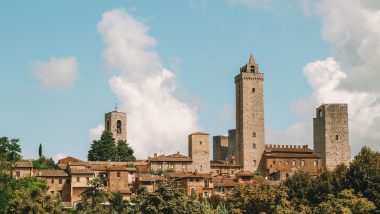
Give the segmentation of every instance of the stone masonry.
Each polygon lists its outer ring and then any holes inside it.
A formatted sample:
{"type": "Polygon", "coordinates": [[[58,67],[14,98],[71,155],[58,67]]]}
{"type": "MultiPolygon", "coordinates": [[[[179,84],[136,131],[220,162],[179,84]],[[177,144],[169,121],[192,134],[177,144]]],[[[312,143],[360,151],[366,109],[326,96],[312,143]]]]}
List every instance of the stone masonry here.
{"type": "Polygon", "coordinates": [[[190,134],[188,137],[188,143],[189,149],[188,147],[189,156],[192,160],[192,171],[200,173],[210,173],[210,138],[209,134],[200,132],[195,132],[197,133],[190,134]]]}
{"type": "Polygon", "coordinates": [[[265,149],[264,122],[264,96],[263,98],[264,90],[264,74],[259,72],[259,68],[252,55],[251,55],[247,64],[240,69],[240,73],[235,77],[236,93],[236,157],[239,163],[242,167],[244,171],[249,171],[254,172],[259,169],[263,164],[261,160],[265,149]]]}
{"type": "Polygon", "coordinates": [[[213,139],[213,160],[226,160],[228,157],[228,137],[226,136],[214,136],[213,139]]]}
{"type": "Polygon", "coordinates": [[[321,155],[322,159],[322,166],[330,169],[334,169],[338,165],[342,163],[349,165],[351,158],[351,149],[349,143],[348,115],[347,104],[323,104],[316,109],[316,118],[313,119],[314,133],[314,148],[315,152],[321,155]]]}
{"type": "Polygon", "coordinates": [[[105,130],[110,132],[112,133],[116,143],[120,140],[126,141],[127,139],[127,121],[126,113],[122,112],[114,111],[110,112],[105,114],[105,130]]]}

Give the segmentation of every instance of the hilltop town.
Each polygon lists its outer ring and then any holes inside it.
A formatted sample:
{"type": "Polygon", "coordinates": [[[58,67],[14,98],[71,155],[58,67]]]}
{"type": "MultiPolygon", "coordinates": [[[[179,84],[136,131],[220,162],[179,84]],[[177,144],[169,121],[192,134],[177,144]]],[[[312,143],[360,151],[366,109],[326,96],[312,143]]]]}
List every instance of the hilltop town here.
{"type": "MultiPolygon", "coordinates": [[[[334,170],[340,164],[349,165],[351,160],[351,152],[349,142],[348,111],[348,104],[324,103],[316,108],[316,113],[313,119],[313,137],[314,150],[305,145],[282,145],[280,141],[275,145],[265,144],[264,91],[264,74],[260,71],[259,66],[251,54],[246,65],[240,68],[240,72],[234,78],[236,89],[236,128],[228,131],[228,136],[212,136],[212,143],[213,156],[211,158],[211,137],[207,132],[188,133],[188,154],[177,153],[168,155],[160,154],[146,159],[126,162],[106,161],[87,161],[68,156],[58,161],[57,169],[39,170],[33,169],[32,163],[28,161],[17,161],[13,168],[13,177],[17,179],[29,176],[34,176],[45,179],[48,185],[48,193],[53,194],[59,193],[65,206],[74,207],[82,201],[82,193],[91,187],[91,181],[97,178],[101,179],[104,185],[109,191],[122,194],[122,199],[129,200],[138,194],[137,190],[143,187],[149,192],[154,192],[158,187],[160,182],[171,180],[175,182],[176,187],[183,189],[187,196],[198,195],[205,198],[216,195],[223,197],[241,184],[253,184],[266,183],[277,184],[297,173],[307,173],[312,177],[316,177],[321,174],[324,169],[334,170]]],[[[127,113],[115,110],[105,114],[105,132],[111,133],[115,144],[120,141],[128,142],[127,113]]]]}

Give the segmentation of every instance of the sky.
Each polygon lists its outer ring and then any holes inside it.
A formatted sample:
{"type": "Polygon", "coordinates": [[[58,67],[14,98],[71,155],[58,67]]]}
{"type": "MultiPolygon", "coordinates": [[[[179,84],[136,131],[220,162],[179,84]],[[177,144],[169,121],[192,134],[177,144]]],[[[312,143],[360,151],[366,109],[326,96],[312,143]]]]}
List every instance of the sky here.
{"type": "Polygon", "coordinates": [[[128,142],[135,151],[137,158],[146,158],[154,153],[170,153],[179,151],[187,155],[187,135],[196,131],[203,131],[215,135],[224,135],[235,126],[235,91],[234,78],[252,53],[265,77],[265,123],[267,144],[291,144],[312,146],[312,119],[318,106],[323,103],[349,103],[350,142],[353,156],[366,144],[375,150],[380,150],[380,59],[380,2],[368,0],[308,0],[286,1],[281,0],[139,1],[116,0],[104,1],[38,1],[28,2],[15,0],[0,3],[0,99],[0,136],[19,138],[24,158],[38,158],[38,144],[42,144],[45,155],[56,159],[70,155],[85,160],[92,140],[97,139],[103,130],[104,114],[114,109],[116,102],[120,111],[127,112],[128,142]]]}

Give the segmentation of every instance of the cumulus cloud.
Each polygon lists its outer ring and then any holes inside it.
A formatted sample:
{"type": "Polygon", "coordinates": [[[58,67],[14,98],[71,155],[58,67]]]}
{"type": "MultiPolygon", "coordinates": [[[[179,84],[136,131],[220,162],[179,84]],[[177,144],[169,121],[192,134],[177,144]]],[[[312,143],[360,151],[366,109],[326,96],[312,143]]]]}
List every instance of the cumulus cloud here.
{"type": "Polygon", "coordinates": [[[128,141],[139,158],[146,158],[147,155],[156,152],[163,151],[166,153],[180,151],[185,152],[187,145],[187,135],[198,129],[197,115],[194,108],[176,98],[173,94],[176,88],[176,80],[173,73],[162,65],[160,59],[158,52],[154,49],[156,45],[156,39],[149,35],[149,27],[142,22],[138,20],[124,10],[118,9],[104,13],[101,20],[98,24],[97,29],[105,43],[106,47],[103,53],[103,58],[107,66],[118,72],[109,81],[109,85],[112,91],[118,98],[121,104],[120,109],[127,112],[128,124],[128,141]]]}
{"type": "Polygon", "coordinates": [[[378,81],[380,77],[380,39],[380,4],[374,4],[369,1],[352,1],[340,0],[332,1],[324,0],[313,6],[322,18],[322,25],[321,34],[331,45],[333,50],[332,57],[307,64],[303,69],[303,73],[313,91],[309,97],[302,98],[294,103],[293,110],[304,118],[283,131],[278,131],[269,129],[267,134],[269,143],[283,143],[312,144],[312,119],[315,115],[315,108],[323,103],[348,103],[349,109],[350,144],[355,155],[363,145],[368,145],[375,149],[379,149],[380,135],[378,131],[380,126],[380,85],[378,81]]]}
{"type": "Polygon", "coordinates": [[[104,124],[98,124],[95,128],[91,128],[88,133],[88,138],[91,143],[94,140],[99,140],[104,130],[104,124]]]}
{"type": "Polygon", "coordinates": [[[31,72],[35,76],[41,81],[44,88],[49,90],[58,91],[62,91],[73,85],[74,81],[78,79],[78,74],[77,61],[75,57],[67,57],[58,59],[58,58],[53,57],[48,61],[38,61],[33,64],[31,72]]]}

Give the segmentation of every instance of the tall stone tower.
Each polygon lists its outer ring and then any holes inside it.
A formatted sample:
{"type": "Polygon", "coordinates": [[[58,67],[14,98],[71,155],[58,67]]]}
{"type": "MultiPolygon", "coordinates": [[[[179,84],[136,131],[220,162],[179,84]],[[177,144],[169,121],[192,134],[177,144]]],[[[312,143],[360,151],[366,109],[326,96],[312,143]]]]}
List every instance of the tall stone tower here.
{"type": "Polygon", "coordinates": [[[188,147],[189,157],[192,158],[192,171],[200,173],[210,173],[210,137],[208,133],[198,132],[194,133],[193,133],[188,136],[188,147]]]}
{"type": "Polygon", "coordinates": [[[316,118],[313,119],[314,149],[316,153],[320,154],[322,158],[322,166],[330,169],[334,169],[338,165],[342,163],[349,165],[351,158],[351,151],[349,143],[348,115],[347,104],[323,104],[316,109],[316,118]]]}
{"type": "Polygon", "coordinates": [[[218,135],[220,136],[213,136],[213,160],[227,160],[228,156],[228,137],[226,136],[222,136],[218,135]]]}
{"type": "Polygon", "coordinates": [[[259,68],[252,55],[251,55],[247,64],[240,69],[240,73],[235,77],[236,93],[236,157],[238,162],[242,167],[244,171],[248,171],[255,172],[256,170],[260,170],[263,165],[262,158],[265,149],[264,120],[264,74],[259,72],[259,68]]]}
{"type": "Polygon", "coordinates": [[[127,139],[127,122],[126,113],[124,112],[118,112],[116,109],[113,111],[105,114],[105,130],[110,132],[112,133],[116,143],[120,140],[126,141],[127,139]]]}

